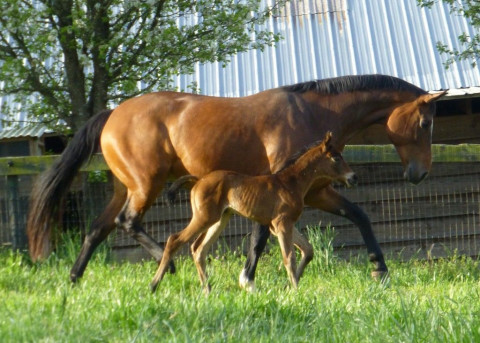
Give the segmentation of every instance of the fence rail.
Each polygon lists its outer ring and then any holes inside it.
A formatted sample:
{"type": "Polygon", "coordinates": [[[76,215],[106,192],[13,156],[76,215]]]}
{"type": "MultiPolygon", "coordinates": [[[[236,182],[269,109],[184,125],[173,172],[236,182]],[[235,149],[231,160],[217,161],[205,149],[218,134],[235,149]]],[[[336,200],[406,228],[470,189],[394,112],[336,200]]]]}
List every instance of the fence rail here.
{"type": "MultiPolygon", "coordinates": [[[[477,255],[480,247],[480,145],[474,144],[456,145],[432,145],[433,162],[432,173],[421,185],[413,186],[403,180],[403,172],[394,147],[389,145],[371,146],[346,146],[343,157],[349,162],[360,177],[360,185],[353,189],[338,188],[341,193],[364,209],[370,218],[375,232],[381,244],[387,252],[407,256],[439,256],[448,251],[457,250],[462,254],[477,255]]],[[[22,157],[0,158],[0,244],[10,244],[16,248],[25,246],[25,226],[29,195],[34,178],[51,165],[57,156],[22,157]]],[[[101,154],[97,154],[81,170],[65,203],[64,227],[86,230],[90,221],[104,208],[112,192],[111,182],[89,182],[87,176],[88,172],[109,170],[101,154]]],[[[180,230],[188,223],[191,215],[187,192],[183,192],[175,205],[169,205],[162,194],[144,217],[145,229],[160,242],[164,242],[170,233],[180,230]]],[[[297,225],[301,228],[320,224],[324,226],[331,222],[337,235],[334,243],[339,252],[346,255],[365,250],[362,239],[356,227],[347,220],[312,209],[307,208],[297,225]]],[[[235,216],[223,236],[225,242],[233,247],[241,245],[245,236],[250,230],[250,222],[235,216]]],[[[135,249],[139,245],[122,231],[118,231],[109,241],[116,250],[130,254],[134,251],[144,257],[142,249],[135,249]]]]}

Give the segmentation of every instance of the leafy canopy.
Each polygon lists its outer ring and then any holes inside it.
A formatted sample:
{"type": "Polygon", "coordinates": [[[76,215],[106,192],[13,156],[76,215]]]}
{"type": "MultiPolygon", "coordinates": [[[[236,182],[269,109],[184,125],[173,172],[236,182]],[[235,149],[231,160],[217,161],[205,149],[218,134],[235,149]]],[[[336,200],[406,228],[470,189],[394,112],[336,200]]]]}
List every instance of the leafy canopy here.
{"type": "Polygon", "coordinates": [[[0,96],[10,95],[14,101],[0,110],[5,114],[12,114],[21,103],[22,109],[38,119],[52,126],[62,118],[74,131],[87,119],[98,111],[127,98],[156,89],[171,89],[174,75],[193,73],[195,63],[219,61],[225,64],[229,62],[229,56],[251,49],[261,49],[278,41],[281,37],[266,30],[261,26],[284,1],[277,1],[273,7],[261,6],[262,0],[159,0],[1,0],[0,8],[0,96]]]}
{"type": "MultiPolygon", "coordinates": [[[[445,64],[446,69],[447,68],[456,61],[466,60],[470,62],[473,67],[477,66],[480,59],[480,0],[443,0],[443,2],[449,4],[451,13],[455,15],[461,15],[468,19],[473,28],[476,29],[476,34],[471,35],[466,32],[464,32],[457,37],[462,49],[453,49],[443,42],[437,42],[437,48],[439,52],[447,54],[449,56],[445,64]]],[[[440,2],[437,0],[416,0],[421,7],[431,8],[434,4],[440,2]]]]}

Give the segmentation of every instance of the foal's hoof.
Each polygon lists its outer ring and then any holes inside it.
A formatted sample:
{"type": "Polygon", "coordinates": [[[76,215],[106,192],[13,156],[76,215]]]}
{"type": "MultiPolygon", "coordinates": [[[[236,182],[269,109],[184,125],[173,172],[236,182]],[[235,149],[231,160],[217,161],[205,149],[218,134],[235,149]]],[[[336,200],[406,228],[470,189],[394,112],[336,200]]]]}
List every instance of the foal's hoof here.
{"type": "Polygon", "coordinates": [[[384,282],[388,279],[389,275],[388,270],[377,270],[371,272],[371,275],[374,280],[382,283],[384,282]]]}
{"type": "Polygon", "coordinates": [[[158,283],[152,282],[150,285],[150,289],[152,293],[155,293],[156,289],[157,289],[158,283]]]}

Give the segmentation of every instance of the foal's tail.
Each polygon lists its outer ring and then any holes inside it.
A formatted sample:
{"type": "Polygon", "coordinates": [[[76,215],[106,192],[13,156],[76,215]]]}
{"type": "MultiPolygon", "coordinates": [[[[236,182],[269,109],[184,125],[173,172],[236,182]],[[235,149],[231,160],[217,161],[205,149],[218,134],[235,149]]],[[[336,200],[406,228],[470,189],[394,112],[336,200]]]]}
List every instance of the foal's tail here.
{"type": "Polygon", "coordinates": [[[167,197],[170,203],[173,204],[176,198],[176,194],[179,188],[183,187],[181,186],[188,187],[190,190],[193,186],[199,179],[198,177],[191,175],[186,175],[177,179],[169,188],[167,192],[167,197]]]}
{"type": "Polygon", "coordinates": [[[73,138],[59,158],[55,161],[53,165],[39,177],[35,184],[31,194],[29,212],[27,224],[27,233],[29,244],[29,249],[32,260],[36,261],[47,257],[51,251],[51,227],[59,224],[61,217],[60,205],[75,176],[82,165],[85,162],[98,150],[100,142],[100,135],[107,120],[112,112],[112,110],[104,110],[88,120],[84,126],[77,131],[73,138]]]}

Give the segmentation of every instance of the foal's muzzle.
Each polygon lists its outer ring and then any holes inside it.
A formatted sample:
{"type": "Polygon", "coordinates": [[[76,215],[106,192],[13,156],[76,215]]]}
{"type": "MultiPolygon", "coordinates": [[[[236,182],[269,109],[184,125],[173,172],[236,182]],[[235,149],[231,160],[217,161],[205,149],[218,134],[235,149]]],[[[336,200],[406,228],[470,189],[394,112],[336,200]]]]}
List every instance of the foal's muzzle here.
{"type": "Polygon", "coordinates": [[[346,179],[346,183],[347,187],[351,187],[356,186],[358,182],[358,178],[356,174],[354,173],[352,173],[348,175],[346,179]]]}

